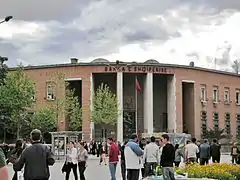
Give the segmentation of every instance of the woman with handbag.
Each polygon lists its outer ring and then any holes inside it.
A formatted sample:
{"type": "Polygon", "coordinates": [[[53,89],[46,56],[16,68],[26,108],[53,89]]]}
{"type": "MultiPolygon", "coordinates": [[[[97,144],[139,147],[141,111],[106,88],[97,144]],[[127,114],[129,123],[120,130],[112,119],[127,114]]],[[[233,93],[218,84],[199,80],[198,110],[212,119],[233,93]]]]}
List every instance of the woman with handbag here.
{"type": "Polygon", "coordinates": [[[79,145],[78,158],[78,165],[80,177],[80,180],[85,180],[84,171],[85,173],[86,167],[86,162],[88,158],[88,153],[87,151],[84,147],[84,143],[81,142],[79,145]]]}
{"type": "MultiPolygon", "coordinates": [[[[23,151],[23,147],[22,149],[23,144],[22,140],[17,140],[15,144],[15,147],[10,154],[7,161],[9,164],[9,162],[13,164],[13,168],[15,165],[15,164],[22,153],[23,151]]],[[[14,171],[14,175],[12,179],[13,180],[18,180],[18,172],[16,171],[14,171]]]]}
{"type": "Polygon", "coordinates": [[[73,170],[73,175],[74,173],[75,180],[78,180],[77,169],[77,164],[78,162],[77,155],[78,157],[77,153],[77,149],[73,146],[76,144],[72,141],[70,141],[69,145],[69,149],[67,150],[65,166],[65,170],[66,174],[65,179],[68,180],[69,180],[71,170],[73,170]]]}

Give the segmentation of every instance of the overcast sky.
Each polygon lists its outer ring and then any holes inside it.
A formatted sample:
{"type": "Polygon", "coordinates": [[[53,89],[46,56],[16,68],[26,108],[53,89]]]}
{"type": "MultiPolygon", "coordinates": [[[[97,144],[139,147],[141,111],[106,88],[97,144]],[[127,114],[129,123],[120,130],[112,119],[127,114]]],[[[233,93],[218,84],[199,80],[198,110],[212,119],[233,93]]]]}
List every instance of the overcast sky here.
{"type": "Polygon", "coordinates": [[[125,61],[137,61],[142,62],[148,59],[155,59],[163,63],[186,64],[193,60],[197,66],[213,67],[214,58],[217,57],[217,61],[218,65],[226,67],[234,60],[240,57],[240,0],[234,0],[131,0],[52,0],[48,1],[24,0],[1,0],[0,16],[3,20],[6,15],[14,15],[14,19],[8,23],[0,24],[0,55],[9,57],[9,66],[15,66],[21,62],[25,65],[33,65],[63,63],[68,62],[70,57],[76,57],[83,62],[88,62],[95,58],[106,58],[112,61],[118,60],[125,61]]]}

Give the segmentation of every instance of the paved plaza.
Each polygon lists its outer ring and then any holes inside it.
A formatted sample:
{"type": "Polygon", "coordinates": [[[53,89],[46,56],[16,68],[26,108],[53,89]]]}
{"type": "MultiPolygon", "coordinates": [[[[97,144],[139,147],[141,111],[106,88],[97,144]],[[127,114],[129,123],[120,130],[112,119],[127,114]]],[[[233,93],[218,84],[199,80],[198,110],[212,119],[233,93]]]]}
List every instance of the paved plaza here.
{"type": "MultiPolygon", "coordinates": [[[[86,172],[86,179],[89,180],[95,180],[99,179],[104,180],[110,180],[110,177],[108,167],[107,165],[99,165],[99,161],[96,157],[92,157],[88,160],[88,164],[86,172]]],[[[53,167],[51,167],[51,176],[50,180],[64,180],[64,174],[61,173],[61,169],[63,164],[63,161],[57,161],[53,167]]],[[[231,163],[231,157],[228,155],[222,155],[221,160],[223,162],[231,163]]],[[[117,173],[117,180],[121,180],[120,167],[118,164],[117,173]]],[[[9,171],[11,177],[13,175],[12,166],[13,165],[9,165],[9,171]]],[[[74,180],[74,178],[72,174],[70,180],[74,180]]]]}

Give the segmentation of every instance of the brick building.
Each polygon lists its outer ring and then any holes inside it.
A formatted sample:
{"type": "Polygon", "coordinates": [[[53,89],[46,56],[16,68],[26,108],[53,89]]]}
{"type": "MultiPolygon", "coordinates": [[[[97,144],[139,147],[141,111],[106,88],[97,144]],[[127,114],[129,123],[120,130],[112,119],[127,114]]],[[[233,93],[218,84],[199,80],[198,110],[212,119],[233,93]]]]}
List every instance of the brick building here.
{"type": "MultiPolygon", "coordinates": [[[[26,73],[35,81],[36,85],[35,105],[36,109],[46,106],[47,103],[53,103],[57,98],[65,95],[65,88],[54,86],[51,79],[52,75],[59,72],[64,74],[65,81],[67,81],[77,90],[82,107],[83,115],[82,129],[85,139],[98,138],[104,134],[108,135],[116,131],[117,140],[123,140],[130,129],[134,131],[149,133],[158,132],[184,132],[189,133],[198,138],[208,128],[224,128],[228,134],[232,134],[235,137],[240,134],[240,78],[237,74],[190,66],[162,64],[154,60],[149,60],[144,63],[113,63],[103,59],[98,59],[94,60],[90,63],[78,63],[76,59],[71,59],[71,63],[67,64],[40,66],[29,66],[25,68],[26,73]],[[120,113],[116,127],[111,126],[107,128],[108,132],[103,132],[100,126],[92,124],[90,118],[92,98],[96,89],[101,83],[105,83],[109,85],[110,89],[118,95],[119,107],[120,113]],[[136,86],[140,87],[140,89],[136,90],[136,86]]],[[[66,130],[66,124],[64,114],[58,118],[58,130],[66,130]]]]}

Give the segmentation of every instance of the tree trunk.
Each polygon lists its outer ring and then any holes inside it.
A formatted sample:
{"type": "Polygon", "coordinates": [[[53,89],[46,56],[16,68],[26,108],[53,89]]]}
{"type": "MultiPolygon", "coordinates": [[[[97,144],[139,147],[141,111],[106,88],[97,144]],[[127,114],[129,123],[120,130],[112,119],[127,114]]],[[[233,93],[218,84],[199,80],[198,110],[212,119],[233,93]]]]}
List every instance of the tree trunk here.
{"type": "Polygon", "coordinates": [[[17,139],[20,139],[20,129],[21,129],[19,124],[18,126],[17,124],[17,139]]]}

